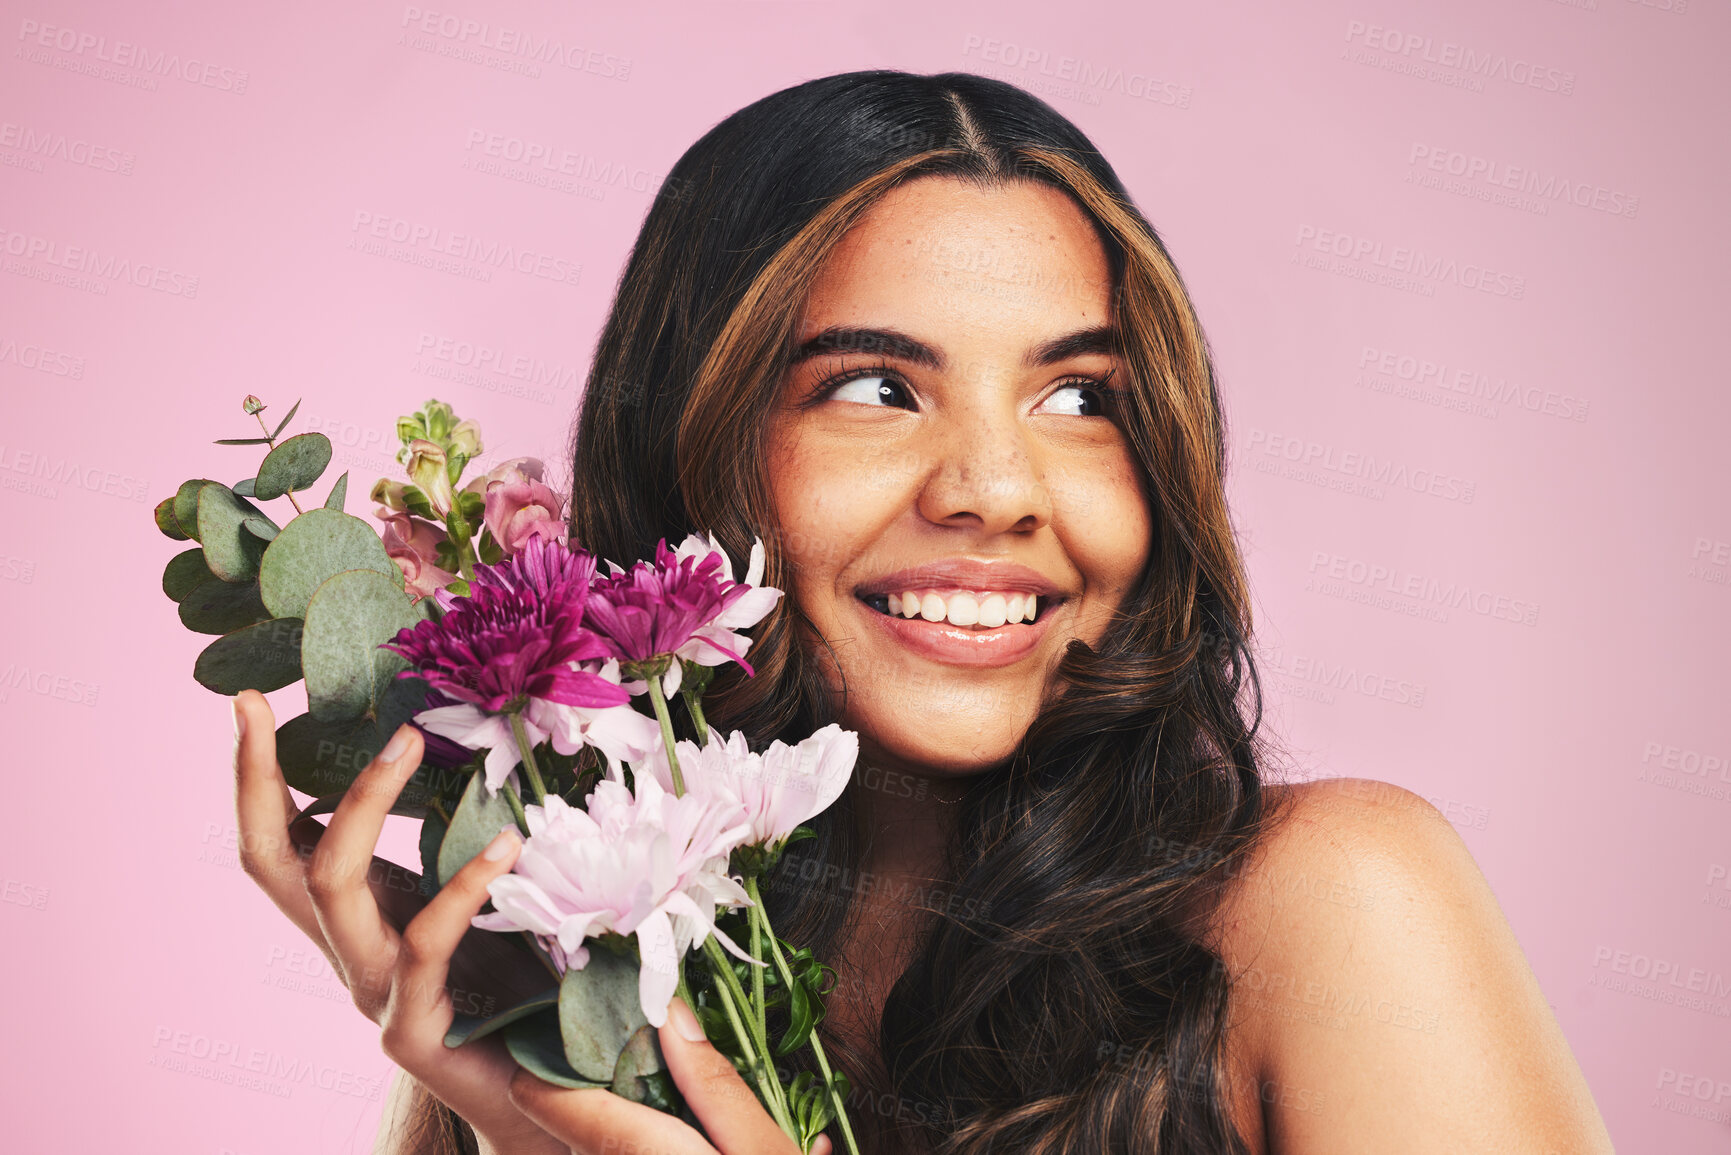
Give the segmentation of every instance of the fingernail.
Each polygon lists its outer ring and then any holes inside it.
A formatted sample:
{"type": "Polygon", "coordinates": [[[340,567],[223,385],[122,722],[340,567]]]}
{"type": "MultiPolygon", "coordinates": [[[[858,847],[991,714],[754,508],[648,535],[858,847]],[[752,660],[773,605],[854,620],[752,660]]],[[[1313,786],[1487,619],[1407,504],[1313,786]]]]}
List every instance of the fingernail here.
{"type": "Polygon", "coordinates": [[[237,696],[231,703],[233,710],[233,719],[235,738],[237,742],[245,738],[246,722],[245,716],[239,705],[237,696]]]}
{"type": "Polygon", "coordinates": [[[411,730],[405,723],[393,736],[381,752],[379,756],[382,762],[388,764],[395,763],[404,753],[409,743],[411,730]]]}
{"type": "Polygon", "coordinates": [[[703,1030],[693,1011],[680,998],[676,997],[669,1003],[668,1014],[675,1029],[680,1036],[690,1042],[698,1042],[706,1039],[703,1030]]]}
{"type": "Polygon", "coordinates": [[[516,826],[510,826],[503,829],[484,849],[482,853],[483,858],[490,861],[496,861],[505,858],[520,840],[516,826]]]}

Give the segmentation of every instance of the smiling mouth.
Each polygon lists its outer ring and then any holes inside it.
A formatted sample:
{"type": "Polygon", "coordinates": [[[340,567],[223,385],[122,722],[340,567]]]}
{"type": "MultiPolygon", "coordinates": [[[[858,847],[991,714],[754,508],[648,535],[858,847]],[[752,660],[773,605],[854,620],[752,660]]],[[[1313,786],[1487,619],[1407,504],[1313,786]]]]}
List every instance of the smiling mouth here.
{"type": "Polygon", "coordinates": [[[889,617],[947,625],[964,630],[995,630],[1006,626],[1031,624],[1042,619],[1066,599],[1059,597],[1043,596],[1017,591],[992,591],[945,589],[916,589],[899,593],[859,595],[859,600],[879,613],[889,617]]]}

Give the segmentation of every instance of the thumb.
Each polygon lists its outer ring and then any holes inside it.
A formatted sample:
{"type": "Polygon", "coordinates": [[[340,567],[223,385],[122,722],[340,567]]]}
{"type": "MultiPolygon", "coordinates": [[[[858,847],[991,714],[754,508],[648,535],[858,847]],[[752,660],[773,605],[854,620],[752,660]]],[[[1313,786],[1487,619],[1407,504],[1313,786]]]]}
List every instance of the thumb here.
{"type": "Polygon", "coordinates": [[[705,1039],[701,1025],[684,1001],[676,996],[669,1003],[667,1021],[659,1030],[659,1039],[667,1065],[683,1097],[718,1150],[729,1155],[785,1152],[797,1155],[798,1145],[777,1126],[732,1062],[705,1039]]]}

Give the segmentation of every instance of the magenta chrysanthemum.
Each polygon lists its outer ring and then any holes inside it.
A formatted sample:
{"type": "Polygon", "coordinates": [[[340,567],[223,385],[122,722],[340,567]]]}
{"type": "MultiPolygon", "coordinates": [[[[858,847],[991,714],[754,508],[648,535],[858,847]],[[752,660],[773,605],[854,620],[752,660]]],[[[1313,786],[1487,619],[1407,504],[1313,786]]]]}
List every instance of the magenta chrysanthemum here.
{"type": "Polygon", "coordinates": [[[575,663],[611,656],[607,645],[584,625],[586,599],[595,569],[593,556],[537,539],[516,556],[496,566],[477,566],[469,596],[437,595],[445,614],[401,631],[386,647],[402,655],[414,668],[403,676],[419,676],[448,697],[492,713],[521,709],[531,697],[584,708],[623,705],[630,695],[618,685],[576,668],[575,663]]]}
{"type": "Polygon", "coordinates": [[[751,672],[742,654],[729,651],[700,633],[750,589],[725,577],[720,554],[680,557],[663,541],[658,544],[654,564],[640,561],[629,569],[597,580],[588,595],[587,625],[605,640],[614,656],[627,663],[675,653],[694,641],[709,647],[751,672]]]}

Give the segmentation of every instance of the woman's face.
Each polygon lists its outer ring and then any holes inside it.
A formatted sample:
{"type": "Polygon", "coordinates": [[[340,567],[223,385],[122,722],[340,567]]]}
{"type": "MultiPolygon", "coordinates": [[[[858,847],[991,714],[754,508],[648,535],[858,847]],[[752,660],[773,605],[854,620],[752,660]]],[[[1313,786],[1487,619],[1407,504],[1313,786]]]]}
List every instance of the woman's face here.
{"type": "Polygon", "coordinates": [[[796,335],[802,351],[785,378],[770,430],[768,473],[796,602],[822,637],[808,639],[841,701],[844,724],[860,732],[867,757],[881,764],[950,774],[980,771],[1008,758],[1036,715],[1051,672],[1072,637],[1095,643],[1149,557],[1151,516],[1126,439],[1111,417],[1110,391],[1125,384],[1126,368],[1110,351],[1110,268],[1090,220],[1063,192],[1031,181],[986,190],[950,177],[926,177],[892,191],[833,251],[820,273],[796,335]]]}

